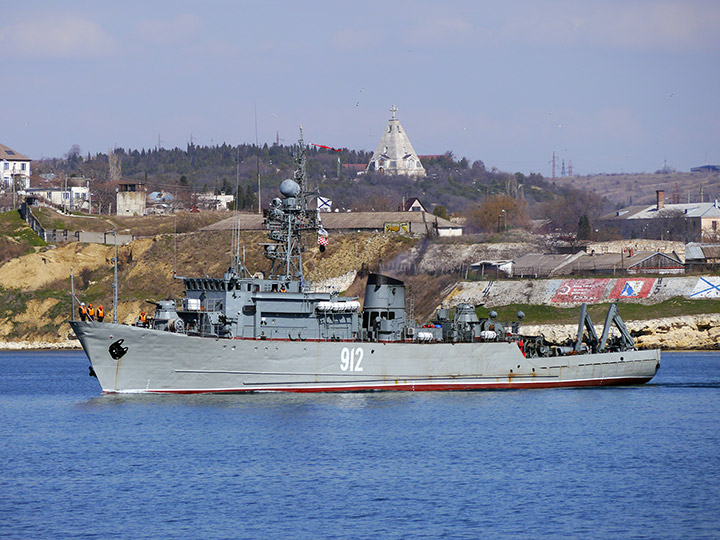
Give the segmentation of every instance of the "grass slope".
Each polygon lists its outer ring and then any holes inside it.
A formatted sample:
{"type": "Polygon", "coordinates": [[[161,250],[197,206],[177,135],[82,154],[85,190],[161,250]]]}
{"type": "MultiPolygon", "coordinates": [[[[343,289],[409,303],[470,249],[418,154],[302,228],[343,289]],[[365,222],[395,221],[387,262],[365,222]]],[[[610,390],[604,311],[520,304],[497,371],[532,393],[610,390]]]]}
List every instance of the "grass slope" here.
{"type": "MultiPolygon", "coordinates": [[[[619,310],[622,320],[644,320],[678,316],[716,313],[720,312],[720,305],[716,299],[688,299],[681,297],[676,297],[658,304],[650,305],[645,305],[637,303],[620,303],[619,310]]],[[[545,305],[511,304],[510,305],[491,308],[497,312],[501,321],[515,321],[517,311],[523,311],[526,316],[524,321],[528,324],[568,324],[577,323],[579,318],[579,307],[560,307],[545,305]]],[[[588,311],[594,323],[599,324],[603,323],[610,304],[605,302],[588,306],[588,311]]],[[[478,308],[478,316],[487,317],[488,308],[478,308]]]]}

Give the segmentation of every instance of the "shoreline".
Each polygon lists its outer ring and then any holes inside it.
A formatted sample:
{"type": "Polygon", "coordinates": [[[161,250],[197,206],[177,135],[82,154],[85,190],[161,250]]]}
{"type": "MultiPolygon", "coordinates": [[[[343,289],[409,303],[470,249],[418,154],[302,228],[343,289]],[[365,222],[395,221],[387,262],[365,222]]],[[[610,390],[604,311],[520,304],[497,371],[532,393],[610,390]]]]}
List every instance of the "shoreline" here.
{"type": "MultiPolygon", "coordinates": [[[[711,314],[690,315],[644,320],[624,321],[635,341],[636,348],[687,351],[720,350],[720,312],[711,314]]],[[[554,343],[560,343],[576,340],[578,324],[564,324],[562,325],[525,325],[520,328],[523,335],[541,335],[547,340],[554,343]]],[[[0,351],[5,350],[83,350],[77,339],[67,339],[55,342],[39,340],[35,341],[0,341],[0,351]]],[[[602,334],[602,325],[595,325],[598,335],[602,334]]],[[[610,335],[617,334],[617,329],[613,327],[610,335]]]]}
{"type": "Polygon", "coordinates": [[[53,342],[40,341],[36,342],[26,341],[16,341],[0,342],[0,351],[37,350],[75,350],[82,351],[82,347],[78,340],[65,340],[67,341],[53,342]]]}

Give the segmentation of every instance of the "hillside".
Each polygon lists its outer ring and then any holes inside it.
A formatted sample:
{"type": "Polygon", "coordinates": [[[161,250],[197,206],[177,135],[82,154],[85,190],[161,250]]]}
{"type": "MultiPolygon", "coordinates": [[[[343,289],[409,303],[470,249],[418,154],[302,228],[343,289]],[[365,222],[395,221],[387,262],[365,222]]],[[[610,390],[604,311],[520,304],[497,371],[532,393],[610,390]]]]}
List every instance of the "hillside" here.
{"type": "Polygon", "coordinates": [[[208,225],[228,218],[231,214],[227,212],[213,211],[205,211],[197,213],[189,212],[178,212],[172,215],[126,216],[104,215],[91,215],[76,213],[66,214],[48,207],[32,208],[33,214],[46,230],[56,229],[79,230],[91,232],[104,232],[113,230],[136,236],[154,236],[158,234],[172,234],[176,228],[179,233],[196,231],[208,225]]]}
{"type": "MultiPolygon", "coordinates": [[[[340,288],[348,296],[362,296],[367,272],[378,270],[406,281],[411,315],[422,323],[428,320],[439,303],[456,297],[458,282],[465,280],[464,290],[474,291],[478,302],[490,300],[503,319],[512,319],[516,310],[521,308],[532,322],[571,322],[577,318],[577,309],[531,303],[532,290],[545,288],[544,282],[498,281],[492,297],[485,298],[489,286],[471,281],[478,277],[466,274],[468,265],[480,260],[509,259],[542,248],[531,235],[515,235],[515,242],[485,242],[485,238],[469,236],[459,238],[431,240],[394,235],[352,233],[331,235],[329,248],[322,254],[311,241],[304,257],[306,276],[315,285],[340,288]]],[[[71,317],[70,276],[72,269],[76,297],[84,302],[104,305],[108,319],[111,314],[114,246],[77,243],[48,246],[38,240],[14,212],[0,214],[0,241],[12,248],[5,260],[0,261],[0,342],[58,343],[66,340],[70,329],[67,320],[71,317]]],[[[119,248],[119,321],[132,323],[141,310],[150,307],[144,301],[181,296],[183,282],[172,278],[174,269],[181,276],[207,275],[221,276],[230,262],[231,231],[192,231],[178,234],[157,234],[139,239],[119,248]]],[[[718,311],[716,299],[691,300],[683,297],[652,305],[634,304],[622,308],[625,319],[646,319],[664,316],[711,313],[718,311]]],[[[264,232],[241,232],[245,263],[251,271],[267,270],[268,264],[258,243],[267,240],[264,232]]],[[[153,226],[167,231],[173,225],[172,218],[124,218],[119,220],[93,217],[101,225],[123,226],[135,233],[153,226]]],[[[210,220],[200,214],[178,215],[178,222],[188,227],[198,227],[210,220]]],[[[599,318],[603,306],[592,308],[593,317],[599,318]]],[[[61,216],[57,219],[75,219],[61,216]]]]}
{"type": "MultiPolygon", "coordinates": [[[[30,182],[34,187],[60,181],[62,177],[85,184],[89,180],[93,193],[93,204],[106,209],[115,203],[115,188],[119,182],[136,182],[144,184],[149,192],[162,190],[173,194],[175,204],[185,208],[191,207],[197,193],[210,191],[234,193],[236,184],[238,208],[248,210],[256,209],[258,181],[263,202],[277,195],[277,189],[282,180],[294,176],[296,147],[289,145],[277,145],[258,147],[250,145],[229,146],[224,144],[220,146],[201,147],[190,145],[185,149],[132,150],[119,148],[109,155],[100,153],[86,158],[78,153],[63,159],[49,159],[33,163],[35,175],[56,175],[55,180],[47,181],[37,176],[30,182]]],[[[465,158],[456,159],[451,152],[422,159],[428,176],[416,179],[403,176],[389,176],[378,172],[356,175],[370,159],[369,153],[345,149],[335,152],[311,146],[306,147],[306,178],[309,189],[316,190],[333,201],[333,209],[395,211],[408,198],[419,197],[429,212],[439,206],[449,213],[460,213],[472,208],[490,195],[503,193],[514,197],[522,196],[530,206],[552,198],[554,187],[539,174],[526,175],[486,169],[482,161],[471,163],[465,158]]]]}
{"type": "Polygon", "coordinates": [[[0,264],[16,257],[29,253],[34,252],[35,248],[46,245],[44,241],[38,237],[21,217],[18,212],[12,211],[0,212],[0,264]]]}
{"type": "MultiPolygon", "coordinates": [[[[65,340],[70,329],[67,323],[71,312],[70,277],[72,269],[76,297],[84,302],[104,305],[107,317],[111,317],[114,246],[95,244],[69,243],[58,247],[50,246],[40,247],[38,251],[14,257],[0,265],[0,341],[56,342],[65,340]]],[[[118,249],[118,287],[120,302],[118,313],[120,322],[133,322],[142,309],[148,309],[145,299],[156,300],[182,295],[183,282],[172,278],[175,265],[179,276],[204,275],[221,276],[227,268],[230,260],[231,231],[178,234],[177,238],[169,234],[140,239],[118,249]],[[177,241],[177,258],[173,250],[177,241]]],[[[305,256],[306,275],[313,282],[345,274],[357,268],[375,269],[380,255],[391,257],[414,242],[406,237],[353,234],[332,238],[328,250],[322,255],[315,245],[309,248],[305,256]]],[[[246,266],[253,271],[268,269],[268,264],[258,243],[266,239],[265,234],[244,232],[242,236],[246,266]]]]}
{"type": "Polygon", "coordinates": [[[664,190],[666,203],[673,203],[673,197],[677,197],[679,203],[688,202],[700,202],[701,191],[704,202],[720,199],[720,173],[698,173],[660,172],[653,174],[618,174],[577,177],[563,177],[550,180],[558,186],[568,186],[588,190],[607,198],[615,204],[621,206],[629,206],[635,204],[651,204],[656,202],[656,190],[664,190]]]}

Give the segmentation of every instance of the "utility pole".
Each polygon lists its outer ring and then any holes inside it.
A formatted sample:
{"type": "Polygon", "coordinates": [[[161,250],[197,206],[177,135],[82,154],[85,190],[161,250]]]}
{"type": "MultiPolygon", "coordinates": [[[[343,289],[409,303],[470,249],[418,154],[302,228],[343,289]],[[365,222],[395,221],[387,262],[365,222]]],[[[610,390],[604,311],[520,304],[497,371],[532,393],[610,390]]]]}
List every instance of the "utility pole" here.
{"type": "Polygon", "coordinates": [[[74,317],[75,312],[74,309],[75,301],[74,284],[74,280],[73,269],[71,266],[70,270],[71,292],[71,308],[70,321],[75,320],[74,317]]]}
{"type": "Polygon", "coordinates": [[[177,229],[176,220],[177,214],[173,213],[174,223],[174,266],[173,277],[177,276],[177,229]]]}

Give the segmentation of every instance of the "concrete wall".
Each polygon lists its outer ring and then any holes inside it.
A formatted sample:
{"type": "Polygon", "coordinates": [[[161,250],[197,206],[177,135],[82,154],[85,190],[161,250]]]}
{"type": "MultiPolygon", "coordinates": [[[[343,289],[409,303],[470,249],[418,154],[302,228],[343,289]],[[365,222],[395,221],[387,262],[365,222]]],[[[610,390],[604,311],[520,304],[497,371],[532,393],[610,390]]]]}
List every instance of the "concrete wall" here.
{"type": "Polygon", "coordinates": [[[146,200],[146,195],[145,191],[118,191],[116,201],[117,215],[136,215],[141,216],[145,214],[146,200]]]}
{"type": "Polygon", "coordinates": [[[656,304],[675,297],[720,299],[720,276],[693,276],[691,277],[663,277],[659,278],[639,277],[632,277],[596,279],[562,279],[460,282],[443,301],[451,307],[461,302],[469,302],[473,304],[484,304],[489,307],[517,303],[571,306],[583,303],[600,303],[613,301],[649,304],[656,304]]]}

